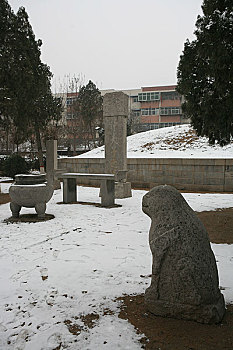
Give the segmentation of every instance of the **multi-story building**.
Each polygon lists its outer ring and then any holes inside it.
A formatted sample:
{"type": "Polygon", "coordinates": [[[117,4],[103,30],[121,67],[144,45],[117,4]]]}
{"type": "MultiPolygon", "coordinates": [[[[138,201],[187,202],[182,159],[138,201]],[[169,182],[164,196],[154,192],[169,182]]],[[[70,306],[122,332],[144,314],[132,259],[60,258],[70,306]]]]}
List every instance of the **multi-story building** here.
{"type": "MultiPolygon", "coordinates": [[[[183,118],[182,112],[181,105],[183,101],[183,97],[176,91],[176,84],[171,86],[163,86],[143,87],[140,89],[125,90],[121,90],[129,96],[129,112],[130,118],[134,118],[136,122],[132,122],[134,131],[137,132],[146,131],[154,129],[182,124],[189,122],[188,120],[183,118]]],[[[103,90],[101,94],[104,94],[111,91],[103,90]]]]}
{"type": "MultiPolygon", "coordinates": [[[[161,86],[143,87],[139,89],[120,90],[129,96],[129,117],[131,125],[131,129],[134,133],[171,126],[188,123],[190,121],[183,117],[181,106],[184,98],[176,91],[176,85],[172,85],[168,86],[161,86]]],[[[74,133],[75,135],[75,126],[78,126],[78,119],[77,121],[73,109],[73,104],[77,97],[79,92],[71,93],[63,94],[65,108],[64,109],[64,114],[63,121],[66,120],[66,125],[69,127],[73,126],[74,133]]],[[[103,97],[107,93],[118,91],[113,89],[108,89],[106,90],[100,90],[103,97]]],[[[73,134],[72,138],[76,136],[73,134]]]]}
{"type": "Polygon", "coordinates": [[[183,118],[181,106],[183,98],[176,90],[176,86],[162,86],[160,87],[142,87],[142,91],[138,95],[138,101],[140,104],[140,109],[136,110],[136,114],[140,113],[140,125],[139,127],[140,131],[145,131],[158,128],[177,125],[188,122],[183,118]]]}

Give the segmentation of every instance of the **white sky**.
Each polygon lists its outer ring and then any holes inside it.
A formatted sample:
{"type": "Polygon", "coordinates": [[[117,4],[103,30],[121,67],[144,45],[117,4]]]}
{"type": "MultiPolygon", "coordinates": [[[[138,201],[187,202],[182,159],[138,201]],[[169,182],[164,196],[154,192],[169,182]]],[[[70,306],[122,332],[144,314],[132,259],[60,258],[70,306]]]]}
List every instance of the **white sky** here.
{"type": "Polygon", "coordinates": [[[8,0],[15,12],[21,6],[25,7],[37,39],[41,38],[43,42],[42,51],[42,61],[49,65],[54,76],[54,82],[58,88],[59,82],[63,80],[65,75],[77,76],[82,75],[85,84],[90,78],[101,89],[113,88],[120,89],[140,88],[141,86],[168,85],[176,83],[176,73],[179,57],[182,52],[184,43],[188,37],[192,41],[197,15],[202,13],[201,8],[202,0],[120,0],[8,0]]]}

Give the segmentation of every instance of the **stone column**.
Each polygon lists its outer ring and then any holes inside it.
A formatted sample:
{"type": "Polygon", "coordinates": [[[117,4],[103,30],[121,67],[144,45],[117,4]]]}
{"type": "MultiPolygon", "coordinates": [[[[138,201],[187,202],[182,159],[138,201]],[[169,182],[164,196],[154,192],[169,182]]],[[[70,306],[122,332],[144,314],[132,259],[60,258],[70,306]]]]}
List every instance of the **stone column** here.
{"type": "Polygon", "coordinates": [[[103,99],[103,111],[105,134],[105,173],[115,174],[116,178],[115,189],[115,198],[124,198],[131,197],[131,183],[126,182],[127,170],[127,117],[129,112],[128,101],[128,96],[122,92],[115,92],[111,93],[107,93],[103,99]]]}
{"type": "Polygon", "coordinates": [[[55,173],[57,169],[57,140],[47,140],[46,143],[46,169],[47,179],[48,183],[54,184],[53,185],[55,190],[61,188],[60,185],[60,181],[55,177],[55,173]]]}

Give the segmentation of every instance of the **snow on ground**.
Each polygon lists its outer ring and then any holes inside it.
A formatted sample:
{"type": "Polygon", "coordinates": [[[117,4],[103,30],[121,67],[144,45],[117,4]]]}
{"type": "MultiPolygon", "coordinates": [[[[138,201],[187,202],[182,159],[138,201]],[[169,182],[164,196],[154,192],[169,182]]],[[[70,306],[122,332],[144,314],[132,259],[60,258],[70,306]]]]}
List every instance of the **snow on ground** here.
{"type": "MultiPolygon", "coordinates": [[[[127,137],[127,154],[128,158],[137,158],[141,157],[146,158],[214,158],[233,158],[233,140],[229,145],[222,147],[218,145],[210,146],[206,137],[197,137],[193,129],[188,124],[182,125],[158,129],[140,133],[127,137]]],[[[91,151],[78,156],[82,158],[100,158],[104,157],[104,145],[91,151]]]]}
{"type": "MultiPolygon", "coordinates": [[[[6,224],[2,221],[11,216],[9,204],[0,205],[0,308],[0,349],[51,350],[56,348],[73,350],[82,349],[141,349],[139,340],[142,335],[138,335],[134,327],[125,320],[118,318],[119,305],[116,299],[124,294],[134,294],[143,293],[150,283],[151,263],[151,255],[148,242],[148,232],[151,220],[141,211],[142,196],[147,192],[135,190],[132,198],[115,201],[123,207],[109,209],[87,205],[76,204],[72,205],[56,204],[62,200],[62,191],[57,189],[47,207],[47,212],[55,215],[54,219],[46,222],[6,224]],[[87,314],[96,318],[93,329],[86,326],[87,314]]],[[[221,284],[227,304],[233,302],[233,282],[232,278],[233,260],[233,245],[221,244],[211,244],[216,256],[221,284]]],[[[185,193],[184,197],[195,211],[210,210],[232,206],[233,194],[205,194],[185,193]]],[[[78,187],[79,201],[100,202],[98,188],[78,187]]],[[[22,208],[22,214],[34,213],[34,209],[22,208]]],[[[3,184],[5,192],[10,184],[3,184]]]]}

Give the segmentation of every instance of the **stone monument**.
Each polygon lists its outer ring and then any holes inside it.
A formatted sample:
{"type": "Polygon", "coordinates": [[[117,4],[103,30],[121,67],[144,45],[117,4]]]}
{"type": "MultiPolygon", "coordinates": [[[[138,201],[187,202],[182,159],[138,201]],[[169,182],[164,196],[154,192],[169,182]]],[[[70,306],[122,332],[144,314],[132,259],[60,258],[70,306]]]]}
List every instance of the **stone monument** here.
{"type": "Polygon", "coordinates": [[[129,112],[128,101],[128,96],[122,92],[106,93],[103,99],[103,111],[105,135],[105,174],[115,174],[116,179],[115,188],[115,198],[126,198],[132,196],[131,189],[131,183],[126,181],[127,177],[127,117],[129,112]]]}
{"type": "Polygon", "coordinates": [[[179,192],[175,188],[165,185],[154,188],[143,197],[142,210],[152,219],[149,235],[149,242],[153,258],[151,286],[145,291],[145,302],[149,311],[156,315],[181,319],[192,320],[203,323],[217,323],[221,321],[225,312],[225,307],[224,298],[219,289],[219,282],[216,261],[210,245],[208,235],[202,223],[179,192]]]}
{"type": "Polygon", "coordinates": [[[60,182],[57,178],[56,176],[57,170],[57,140],[47,140],[46,143],[46,175],[48,183],[53,184],[54,189],[60,189],[61,187],[60,182]]]}

